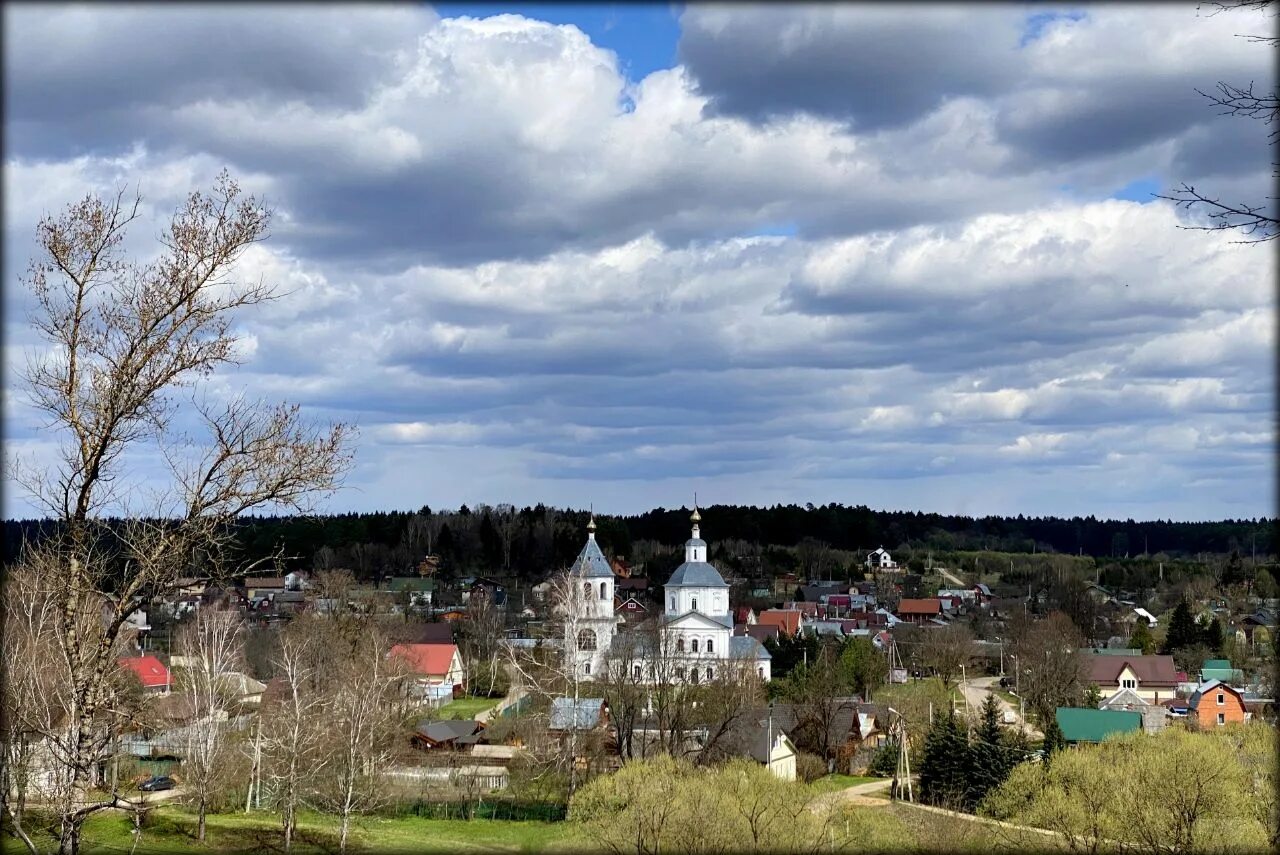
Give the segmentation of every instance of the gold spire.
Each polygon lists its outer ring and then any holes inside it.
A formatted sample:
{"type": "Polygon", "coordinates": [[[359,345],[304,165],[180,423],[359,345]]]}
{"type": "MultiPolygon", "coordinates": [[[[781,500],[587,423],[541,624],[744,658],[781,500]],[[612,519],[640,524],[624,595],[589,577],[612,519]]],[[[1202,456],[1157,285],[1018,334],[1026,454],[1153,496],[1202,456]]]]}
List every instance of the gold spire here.
{"type": "Polygon", "coordinates": [[[594,519],[594,515],[592,514],[586,529],[590,532],[593,532],[598,528],[594,519]]]}
{"type": "Polygon", "coordinates": [[[701,517],[698,509],[696,497],[696,491],[694,497],[694,508],[690,518],[692,522],[696,524],[696,523],[700,522],[701,517]]]}

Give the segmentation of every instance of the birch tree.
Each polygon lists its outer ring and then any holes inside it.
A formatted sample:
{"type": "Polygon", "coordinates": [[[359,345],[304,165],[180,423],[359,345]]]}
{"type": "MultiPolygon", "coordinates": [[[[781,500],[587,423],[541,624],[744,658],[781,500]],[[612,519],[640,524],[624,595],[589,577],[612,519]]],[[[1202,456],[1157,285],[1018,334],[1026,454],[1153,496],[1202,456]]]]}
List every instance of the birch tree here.
{"type": "Polygon", "coordinates": [[[242,623],[236,612],[220,609],[199,609],[179,634],[177,647],[187,664],[176,673],[175,686],[190,706],[191,719],[184,730],[183,783],[188,799],[195,805],[198,817],[197,840],[204,842],[206,833],[206,816],[218,792],[223,786],[234,751],[228,740],[228,713],[237,697],[234,685],[229,681],[228,674],[243,669],[243,650],[242,623]]]}
{"type": "Polygon", "coordinates": [[[306,511],[316,497],[335,491],[349,462],[349,427],[308,425],[297,406],[273,406],[240,398],[218,401],[196,398],[194,386],[237,358],[237,339],[232,324],[240,312],[277,296],[268,283],[242,283],[232,274],[245,251],[266,238],[272,211],[223,173],[208,192],[192,192],[160,235],[157,257],[147,262],[127,258],[122,241],[141,211],[139,195],[89,196],[37,225],[38,252],[22,282],[32,297],[31,325],[45,347],[29,357],[24,383],[33,408],[45,418],[48,435],[61,440],[59,455],[48,467],[16,459],[8,475],[54,523],[53,533],[26,549],[22,564],[51,566],[60,584],[50,589],[56,599],[58,668],[65,676],[65,728],[57,736],[69,791],[59,810],[60,852],[78,853],[84,820],[92,813],[121,803],[119,792],[100,800],[90,796],[91,777],[113,741],[111,680],[127,617],[146,601],[177,589],[177,579],[231,569],[232,521],[253,510],[306,511]],[[131,476],[131,462],[143,455],[164,464],[167,480],[148,492],[131,476]],[[155,496],[145,507],[137,504],[144,495],[155,496]],[[108,524],[110,516],[125,518],[124,524],[108,524]]]}

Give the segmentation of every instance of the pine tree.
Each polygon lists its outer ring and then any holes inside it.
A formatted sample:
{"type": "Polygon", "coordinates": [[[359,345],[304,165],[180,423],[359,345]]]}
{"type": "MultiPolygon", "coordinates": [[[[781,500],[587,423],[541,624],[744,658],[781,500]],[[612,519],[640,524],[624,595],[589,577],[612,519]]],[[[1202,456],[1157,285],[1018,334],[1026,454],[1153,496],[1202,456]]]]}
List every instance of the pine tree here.
{"type": "Polygon", "coordinates": [[[1219,655],[1224,642],[1222,627],[1219,619],[1215,617],[1211,620],[1201,624],[1201,641],[1214,657],[1219,655]]]}
{"type": "Polygon", "coordinates": [[[1142,654],[1150,654],[1154,652],[1155,648],[1155,643],[1149,627],[1145,620],[1139,620],[1135,625],[1128,642],[1129,649],[1130,648],[1139,650],[1142,654]]]}
{"type": "Polygon", "coordinates": [[[945,806],[959,806],[965,804],[972,765],[968,742],[956,716],[949,711],[943,711],[935,720],[926,738],[921,765],[920,779],[921,797],[925,802],[945,806]]]}
{"type": "Polygon", "coordinates": [[[970,746],[971,768],[966,795],[966,808],[972,811],[991,790],[1000,785],[1007,777],[1016,761],[1015,755],[1010,749],[1005,733],[999,722],[999,707],[993,695],[988,695],[981,710],[981,718],[974,740],[970,746]]]}
{"type": "Polygon", "coordinates": [[[1053,754],[1066,747],[1066,741],[1055,716],[1049,718],[1048,723],[1045,727],[1042,748],[1045,764],[1049,763],[1053,754]]]}
{"type": "Polygon", "coordinates": [[[1170,654],[1177,650],[1193,645],[1201,640],[1201,632],[1192,615],[1190,605],[1184,597],[1176,606],[1171,617],[1165,641],[1161,649],[1161,653],[1170,654]]]}

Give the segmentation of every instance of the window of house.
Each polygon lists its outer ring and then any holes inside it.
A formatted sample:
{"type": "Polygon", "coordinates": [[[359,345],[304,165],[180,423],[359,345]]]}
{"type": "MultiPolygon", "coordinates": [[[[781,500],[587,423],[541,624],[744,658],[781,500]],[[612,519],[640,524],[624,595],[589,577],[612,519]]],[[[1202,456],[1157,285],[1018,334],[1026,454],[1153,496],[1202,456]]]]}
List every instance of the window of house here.
{"type": "Polygon", "coordinates": [[[1135,679],[1130,678],[1122,679],[1121,684],[1123,688],[1131,689],[1135,689],[1137,684],[1135,679]]]}
{"type": "Polygon", "coordinates": [[[695,653],[699,653],[699,642],[696,638],[691,641],[691,652],[695,653]]]}
{"type": "Polygon", "coordinates": [[[593,630],[587,629],[582,629],[578,635],[578,645],[580,650],[588,651],[592,651],[596,649],[596,636],[593,630]]]}
{"type": "Polygon", "coordinates": [[[1216,697],[1216,704],[1219,706],[1225,706],[1225,693],[1218,693],[1216,697]]]}
{"type": "Polygon", "coordinates": [[[685,643],[683,638],[678,638],[676,644],[677,652],[683,653],[685,650],[685,643]]]}
{"type": "Polygon", "coordinates": [[[706,641],[706,646],[705,648],[707,653],[714,653],[713,643],[713,639],[709,638],[706,641]]]}
{"type": "Polygon", "coordinates": [[[1225,725],[1225,714],[1220,712],[1217,716],[1217,725],[1225,725]]]}
{"type": "Polygon", "coordinates": [[[599,589],[599,596],[601,600],[607,600],[607,583],[601,581],[599,589]]]}

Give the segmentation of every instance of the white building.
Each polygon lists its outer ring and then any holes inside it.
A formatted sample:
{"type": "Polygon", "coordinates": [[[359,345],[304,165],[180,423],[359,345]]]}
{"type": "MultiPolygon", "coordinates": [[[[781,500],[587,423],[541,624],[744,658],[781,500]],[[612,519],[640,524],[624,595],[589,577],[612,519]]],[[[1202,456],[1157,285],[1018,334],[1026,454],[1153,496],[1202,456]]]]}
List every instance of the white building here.
{"type": "MultiPolygon", "coordinates": [[[[761,680],[771,679],[770,654],[757,640],[749,636],[734,637],[729,602],[729,587],[715,567],[707,561],[707,544],[700,536],[700,515],[695,507],[692,517],[692,536],[685,544],[685,560],[673,573],[664,588],[664,612],[658,617],[663,649],[672,667],[672,679],[694,683],[715,679],[718,668],[723,669],[730,661],[751,663],[761,680]]],[[[656,679],[652,652],[645,653],[643,640],[630,633],[618,634],[619,619],[613,615],[613,572],[594,540],[594,521],[588,527],[588,540],[574,566],[575,584],[581,584],[584,597],[574,599],[578,606],[577,630],[579,643],[575,646],[567,644],[567,649],[576,649],[581,675],[588,678],[601,674],[605,651],[631,643],[638,652],[632,660],[638,678],[656,679]]]]}
{"type": "Polygon", "coordinates": [[[875,568],[887,570],[892,569],[896,569],[898,565],[892,559],[890,555],[882,546],[867,555],[865,562],[865,566],[869,569],[875,569],[875,568]]]}

